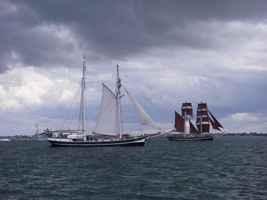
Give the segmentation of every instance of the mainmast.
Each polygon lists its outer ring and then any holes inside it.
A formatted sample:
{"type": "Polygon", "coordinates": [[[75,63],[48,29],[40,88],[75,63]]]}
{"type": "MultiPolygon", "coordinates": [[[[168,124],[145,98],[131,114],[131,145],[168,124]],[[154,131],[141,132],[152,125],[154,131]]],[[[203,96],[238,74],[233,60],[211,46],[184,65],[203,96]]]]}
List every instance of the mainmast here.
{"type": "Polygon", "coordinates": [[[197,113],[197,119],[196,124],[201,134],[202,137],[203,133],[209,133],[210,128],[208,112],[208,108],[206,103],[202,103],[202,102],[198,104],[197,113]]]}
{"type": "Polygon", "coordinates": [[[86,136],[85,121],[85,74],[86,68],[85,63],[86,65],[86,60],[85,60],[86,58],[84,54],[83,57],[84,55],[83,66],[83,75],[82,80],[81,93],[82,109],[82,131],[84,138],[84,140],[86,140],[86,136]]]}
{"type": "Polygon", "coordinates": [[[121,96],[120,93],[121,83],[121,79],[119,77],[119,65],[117,65],[117,75],[116,90],[117,106],[117,116],[118,118],[117,123],[118,123],[117,125],[119,137],[120,138],[122,137],[121,124],[121,112],[120,108],[121,110],[120,101],[121,96]]]}

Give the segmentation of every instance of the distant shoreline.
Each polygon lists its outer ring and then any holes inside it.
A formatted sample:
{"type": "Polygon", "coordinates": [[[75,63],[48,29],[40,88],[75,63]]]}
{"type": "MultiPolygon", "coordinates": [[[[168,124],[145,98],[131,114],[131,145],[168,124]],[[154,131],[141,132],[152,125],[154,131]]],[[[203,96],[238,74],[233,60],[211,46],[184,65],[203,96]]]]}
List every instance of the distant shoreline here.
{"type": "MultiPolygon", "coordinates": [[[[267,133],[258,133],[252,132],[254,133],[226,133],[221,135],[223,136],[227,136],[225,137],[232,136],[236,136],[234,137],[241,136],[243,137],[252,136],[258,137],[259,136],[263,136],[267,137],[267,133]]],[[[33,137],[35,136],[29,135],[31,136],[22,135],[20,136],[0,136],[0,139],[10,139],[19,140],[21,139],[28,140],[26,139],[30,140],[35,139],[37,139],[33,137]]]]}
{"type": "Polygon", "coordinates": [[[225,133],[227,134],[223,134],[223,136],[246,136],[244,137],[249,136],[257,136],[255,137],[260,136],[267,136],[267,133],[225,133]]]}

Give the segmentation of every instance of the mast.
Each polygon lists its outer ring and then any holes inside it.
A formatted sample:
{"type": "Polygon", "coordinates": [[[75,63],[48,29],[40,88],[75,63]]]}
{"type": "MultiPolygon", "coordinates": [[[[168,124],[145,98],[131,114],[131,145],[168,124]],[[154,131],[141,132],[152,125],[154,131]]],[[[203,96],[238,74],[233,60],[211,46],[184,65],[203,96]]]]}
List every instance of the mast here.
{"type": "Polygon", "coordinates": [[[184,132],[185,134],[189,134],[190,133],[190,129],[189,131],[190,127],[189,120],[193,118],[193,112],[192,103],[184,102],[186,103],[183,103],[181,108],[182,114],[183,119],[184,117],[184,124],[185,122],[184,126],[185,128],[184,132]]]}
{"type": "Polygon", "coordinates": [[[206,103],[202,103],[202,102],[198,104],[197,111],[197,117],[196,124],[201,134],[202,137],[203,133],[209,133],[210,127],[208,112],[208,108],[206,103]]]}
{"type": "Polygon", "coordinates": [[[201,138],[203,136],[202,123],[202,116],[200,116],[200,130],[201,138]]]}
{"type": "Polygon", "coordinates": [[[82,104],[82,132],[84,137],[84,141],[86,140],[86,136],[85,121],[85,93],[84,95],[85,91],[85,74],[86,68],[85,63],[86,65],[86,60],[85,60],[86,58],[84,54],[83,57],[84,55],[83,66],[83,73],[81,91],[82,92],[81,96],[82,100],[81,98],[82,104]]]}
{"type": "Polygon", "coordinates": [[[38,123],[36,123],[36,135],[38,135],[39,134],[38,123]]]}
{"type": "Polygon", "coordinates": [[[121,94],[120,96],[121,92],[120,94],[121,83],[121,79],[119,77],[119,65],[117,65],[117,77],[116,88],[116,92],[117,106],[116,104],[117,110],[117,119],[118,117],[117,123],[118,123],[117,125],[119,136],[120,139],[122,137],[121,124],[121,107],[120,102],[121,94]]]}

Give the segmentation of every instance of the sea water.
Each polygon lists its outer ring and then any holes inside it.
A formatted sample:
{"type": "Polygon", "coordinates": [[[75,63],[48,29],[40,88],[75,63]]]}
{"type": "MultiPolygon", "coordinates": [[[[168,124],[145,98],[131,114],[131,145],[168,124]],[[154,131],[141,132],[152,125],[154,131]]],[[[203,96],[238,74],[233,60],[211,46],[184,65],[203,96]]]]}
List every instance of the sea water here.
{"type": "Polygon", "coordinates": [[[146,147],[107,147],[85,148],[73,148],[51,147],[47,141],[34,141],[12,140],[8,142],[0,142],[0,199],[123,199],[251,199],[267,199],[267,137],[227,137],[217,138],[213,141],[199,142],[184,142],[170,141],[163,137],[148,139],[146,147]]]}

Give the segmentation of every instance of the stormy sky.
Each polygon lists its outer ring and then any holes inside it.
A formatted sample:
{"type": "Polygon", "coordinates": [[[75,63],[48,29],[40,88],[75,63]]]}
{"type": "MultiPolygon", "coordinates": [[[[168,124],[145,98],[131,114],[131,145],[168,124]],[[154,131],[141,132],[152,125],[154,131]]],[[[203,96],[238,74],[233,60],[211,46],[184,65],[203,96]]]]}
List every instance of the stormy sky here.
{"type": "MultiPolygon", "coordinates": [[[[54,129],[61,128],[61,118],[67,118],[67,125],[71,124],[74,113],[68,109],[76,106],[82,71],[83,53],[86,53],[87,61],[86,81],[87,87],[87,128],[89,132],[93,130],[96,122],[101,99],[101,83],[104,82],[114,90],[116,65],[120,64],[123,84],[159,125],[164,130],[172,129],[174,119],[174,110],[180,111],[182,102],[192,102],[195,114],[197,102],[207,102],[209,108],[222,124],[228,132],[260,132],[267,133],[267,63],[267,1],[263,0],[144,0],[99,0],[49,0],[43,1],[29,0],[25,1],[1,0],[0,5],[0,106],[0,135],[34,134],[34,127],[37,122],[41,131],[45,128],[54,129]],[[64,116],[68,112],[73,114],[64,116]]],[[[134,121],[130,119],[130,111],[122,110],[126,116],[125,121],[129,128],[134,121]]],[[[126,106],[130,102],[123,96],[126,106]]]]}

